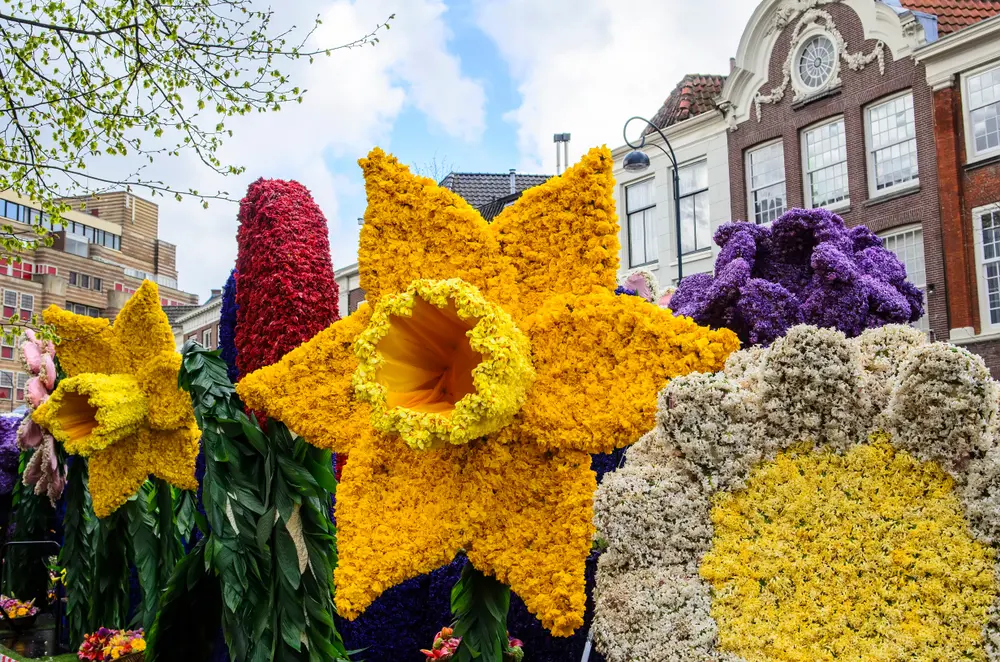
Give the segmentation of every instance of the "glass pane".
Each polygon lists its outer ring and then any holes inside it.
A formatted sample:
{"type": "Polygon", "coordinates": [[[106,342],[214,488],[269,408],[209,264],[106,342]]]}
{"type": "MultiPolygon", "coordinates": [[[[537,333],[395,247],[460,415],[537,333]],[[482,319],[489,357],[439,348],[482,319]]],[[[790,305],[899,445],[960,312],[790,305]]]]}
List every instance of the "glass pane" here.
{"type": "Polygon", "coordinates": [[[990,150],[1000,147],[1000,101],[976,110],[971,113],[971,121],[976,153],[990,150]]]}
{"type": "Polygon", "coordinates": [[[785,186],[783,182],[754,192],[754,219],[757,224],[765,224],[773,222],[785,212],[785,186]]]}
{"type": "Polygon", "coordinates": [[[751,176],[751,188],[754,190],[780,182],[785,181],[783,144],[779,142],[750,152],[749,159],[749,164],[751,176]]]}
{"type": "Polygon", "coordinates": [[[649,263],[658,260],[657,237],[653,209],[648,209],[643,212],[645,237],[645,262],[649,263]]]}
{"type": "Polygon", "coordinates": [[[808,88],[815,89],[822,87],[829,79],[833,71],[836,61],[836,52],[832,42],[824,35],[817,35],[812,37],[807,41],[800,54],[798,65],[799,76],[803,84],[808,88]]]}
{"type": "Polygon", "coordinates": [[[992,212],[981,215],[984,259],[989,260],[1000,257],[1000,212],[992,212]]]}
{"type": "Polygon", "coordinates": [[[869,111],[869,118],[872,142],[871,149],[879,149],[915,137],[915,122],[912,95],[906,95],[873,107],[869,111]]]}
{"type": "Polygon", "coordinates": [[[695,211],[695,201],[694,197],[682,198],[680,204],[681,230],[681,249],[683,253],[688,253],[696,250],[695,211]]]}
{"type": "Polygon", "coordinates": [[[651,179],[632,185],[626,187],[626,205],[629,212],[640,210],[653,204],[653,180],[651,179]]]}
{"type": "Polygon", "coordinates": [[[629,244],[630,266],[638,266],[645,263],[644,225],[643,220],[643,211],[638,213],[630,214],[628,218],[629,228],[629,244]]]}
{"type": "Polygon", "coordinates": [[[687,195],[708,188],[707,163],[705,160],[697,163],[681,167],[678,171],[680,196],[687,195]]]}
{"type": "Polygon", "coordinates": [[[711,233],[709,207],[709,200],[708,191],[698,194],[695,198],[696,235],[697,243],[698,250],[709,248],[711,244],[711,233]]]}
{"type": "Polygon", "coordinates": [[[917,146],[915,138],[874,152],[873,156],[876,190],[883,190],[899,184],[915,180],[918,176],[917,146]]]}
{"type": "Polygon", "coordinates": [[[846,163],[840,163],[815,172],[810,175],[810,186],[812,203],[812,207],[824,207],[848,199],[848,187],[846,163]]]}

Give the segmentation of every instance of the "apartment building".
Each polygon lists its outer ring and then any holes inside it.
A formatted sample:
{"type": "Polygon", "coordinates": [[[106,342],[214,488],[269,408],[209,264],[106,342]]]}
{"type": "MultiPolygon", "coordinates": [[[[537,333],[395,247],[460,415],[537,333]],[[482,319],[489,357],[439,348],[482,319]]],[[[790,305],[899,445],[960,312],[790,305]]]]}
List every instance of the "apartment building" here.
{"type": "MultiPolygon", "coordinates": [[[[158,238],[158,206],[125,191],[64,200],[73,208],[63,215],[64,225],[56,225],[31,202],[11,192],[0,192],[0,216],[19,233],[41,225],[51,233],[53,244],[23,255],[21,264],[0,261],[0,283],[4,319],[17,312],[24,320],[54,304],[84,315],[113,318],[145,279],[157,282],[164,307],[197,303],[197,296],[178,289],[175,246],[158,238]]],[[[23,403],[27,375],[22,371],[16,347],[4,343],[0,348],[0,411],[9,411],[23,403]]]]}

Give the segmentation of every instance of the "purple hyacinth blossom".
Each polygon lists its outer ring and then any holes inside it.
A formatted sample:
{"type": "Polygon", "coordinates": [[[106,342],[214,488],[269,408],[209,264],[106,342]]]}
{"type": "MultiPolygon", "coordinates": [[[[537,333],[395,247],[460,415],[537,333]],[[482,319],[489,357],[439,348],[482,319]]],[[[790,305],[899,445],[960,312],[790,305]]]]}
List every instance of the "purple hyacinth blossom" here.
{"type": "Polygon", "coordinates": [[[23,419],[21,415],[9,414],[0,417],[0,494],[10,494],[20,477],[18,472],[20,455],[20,449],[17,443],[17,431],[23,419]]]}
{"type": "Polygon", "coordinates": [[[896,323],[903,324],[918,320],[923,314],[923,293],[906,280],[905,266],[870,229],[862,226],[848,229],[840,217],[824,209],[790,209],[769,227],[743,222],[727,223],[718,229],[714,238],[720,249],[713,274],[696,274],[683,280],[670,304],[675,314],[689,316],[700,324],[732,329],[744,344],[767,345],[783,335],[789,327],[802,323],[838,329],[852,338],[868,328],[896,323]]]}

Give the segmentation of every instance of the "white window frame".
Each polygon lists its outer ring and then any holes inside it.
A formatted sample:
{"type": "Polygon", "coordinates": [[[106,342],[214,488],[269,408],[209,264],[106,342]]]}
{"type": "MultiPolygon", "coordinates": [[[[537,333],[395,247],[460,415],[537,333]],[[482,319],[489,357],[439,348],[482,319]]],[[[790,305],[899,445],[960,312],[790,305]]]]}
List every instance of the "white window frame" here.
{"type": "MultiPolygon", "coordinates": [[[[913,281],[913,274],[907,269],[907,280],[920,289],[924,294],[924,314],[918,321],[910,324],[915,328],[926,333],[930,333],[929,318],[929,311],[927,303],[926,263],[926,253],[924,250],[923,228],[921,224],[911,224],[886,231],[878,235],[885,245],[889,239],[899,237],[916,232],[920,232],[920,249],[925,252],[923,256],[924,270],[923,282],[913,281]]],[[[906,266],[906,264],[900,257],[900,261],[906,266]]],[[[895,253],[886,246],[889,251],[895,253]]]]}
{"type": "MultiPolygon", "coordinates": [[[[782,146],[782,178],[780,182],[784,186],[784,207],[782,214],[788,211],[787,178],[787,172],[784,161],[783,137],[772,140],[764,142],[746,150],[744,157],[745,163],[744,168],[745,172],[747,199],[747,219],[757,225],[768,226],[774,221],[759,224],[757,220],[754,194],[758,189],[753,189],[753,174],[751,162],[751,154],[778,145],[782,146]]],[[[775,182],[761,188],[769,188],[779,183],[775,182]]]]}
{"type": "Polygon", "coordinates": [[[824,208],[834,212],[843,210],[851,206],[850,191],[849,151],[846,138],[846,120],[844,115],[837,115],[804,127],[799,132],[800,155],[803,190],[803,200],[807,209],[817,208],[812,199],[812,195],[808,165],[807,133],[825,126],[840,122],[844,123],[845,153],[844,161],[847,180],[847,198],[824,208]]]}
{"type": "MultiPolygon", "coordinates": [[[[622,198],[625,209],[625,219],[624,230],[626,242],[624,242],[626,263],[632,268],[648,267],[657,265],[659,258],[658,253],[651,261],[639,264],[633,264],[631,253],[632,249],[631,220],[630,218],[631,214],[652,209],[656,210],[655,186],[655,176],[622,183],[622,198]],[[633,186],[641,185],[649,183],[653,192],[651,196],[653,203],[649,206],[634,210],[630,210],[628,206],[628,189],[633,186]]],[[[659,237],[656,237],[657,245],[657,254],[659,250],[659,237]]],[[[655,211],[654,214],[654,232],[656,232],[655,223],[655,211]]]]}
{"type": "MultiPolygon", "coordinates": [[[[682,170],[703,165],[705,169],[706,177],[706,186],[702,189],[697,189],[691,192],[685,193],[678,192],[678,201],[682,203],[685,198],[696,198],[698,195],[710,193],[709,172],[707,157],[703,156],[679,165],[677,169],[678,173],[678,177],[677,181],[679,186],[679,177],[682,170]]],[[[711,200],[709,195],[708,200],[709,211],[708,218],[709,235],[705,246],[697,246],[697,216],[693,219],[695,223],[695,233],[696,249],[681,253],[685,258],[703,253],[712,251],[713,237],[711,214],[711,200]]],[[[679,224],[683,225],[683,218],[679,224]]],[[[695,206],[695,215],[698,209],[695,206]]],[[[672,171],[670,176],[674,177],[672,171]]]]}
{"type": "Polygon", "coordinates": [[[971,117],[972,109],[969,102],[970,98],[968,84],[969,78],[996,69],[1000,69],[1000,61],[994,61],[989,64],[962,74],[962,91],[963,119],[966,149],[966,157],[967,163],[973,163],[991,158],[1000,155],[1000,146],[980,153],[976,153],[971,117]]]}
{"type": "MultiPolygon", "coordinates": [[[[1000,214],[1000,201],[972,209],[972,222],[974,237],[976,264],[976,276],[980,316],[980,333],[1000,333],[1000,323],[993,324],[990,317],[988,287],[985,275],[986,261],[984,251],[984,244],[982,234],[982,216],[987,213],[993,213],[1000,214]]],[[[990,261],[1000,263],[1000,256],[990,261]]]]}
{"type": "Polygon", "coordinates": [[[16,395],[16,381],[15,372],[10,370],[2,370],[0,373],[0,388],[10,388],[10,398],[0,398],[0,402],[13,402],[16,395]],[[4,381],[9,381],[10,385],[8,386],[2,383],[4,381]]]}
{"type": "Polygon", "coordinates": [[[876,107],[910,95],[916,101],[911,88],[899,93],[882,98],[871,103],[864,108],[865,147],[868,190],[869,200],[919,187],[920,183],[919,176],[919,145],[916,136],[915,104],[914,108],[914,138],[895,143],[889,147],[913,140],[918,151],[914,153],[917,160],[918,172],[917,177],[911,180],[891,185],[881,190],[877,186],[876,172],[874,154],[874,142],[872,128],[871,111],[876,107]]]}
{"type": "Polygon", "coordinates": [[[202,344],[205,349],[213,349],[212,345],[212,341],[213,329],[209,328],[202,331],[202,344]]]}

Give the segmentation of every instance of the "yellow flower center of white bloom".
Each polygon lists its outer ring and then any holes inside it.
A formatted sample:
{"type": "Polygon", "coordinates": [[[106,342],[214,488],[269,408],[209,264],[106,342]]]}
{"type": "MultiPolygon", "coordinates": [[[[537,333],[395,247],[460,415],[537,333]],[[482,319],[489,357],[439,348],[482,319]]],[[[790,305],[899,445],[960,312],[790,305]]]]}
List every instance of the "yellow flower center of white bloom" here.
{"type": "Polygon", "coordinates": [[[372,424],[378,431],[399,434],[413,449],[426,449],[442,443],[462,444],[490,434],[509,424],[524,402],[534,377],[528,340],[504,310],[485,299],[475,287],[457,278],[443,281],[421,280],[413,282],[404,292],[384,297],[375,305],[369,325],[354,344],[360,362],[353,379],[357,397],[372,404],[372,424]]]}
{"type": "Polygon", "coordinates": [[[701,574],[713,587],[712,615],[718,624],[720,647],[750,662],[799,661],[985,660],[982,631],[997,590],[991,549],[972,538],[950,477],[933,463],[921,462],[891,446],[878,434],[871,445],[856,446],[842,456],[831,452],[787,452],[755,470],[742,491],[717,494],[711,516],[715,529],[712,549],[702,560],[701,574]]]}

